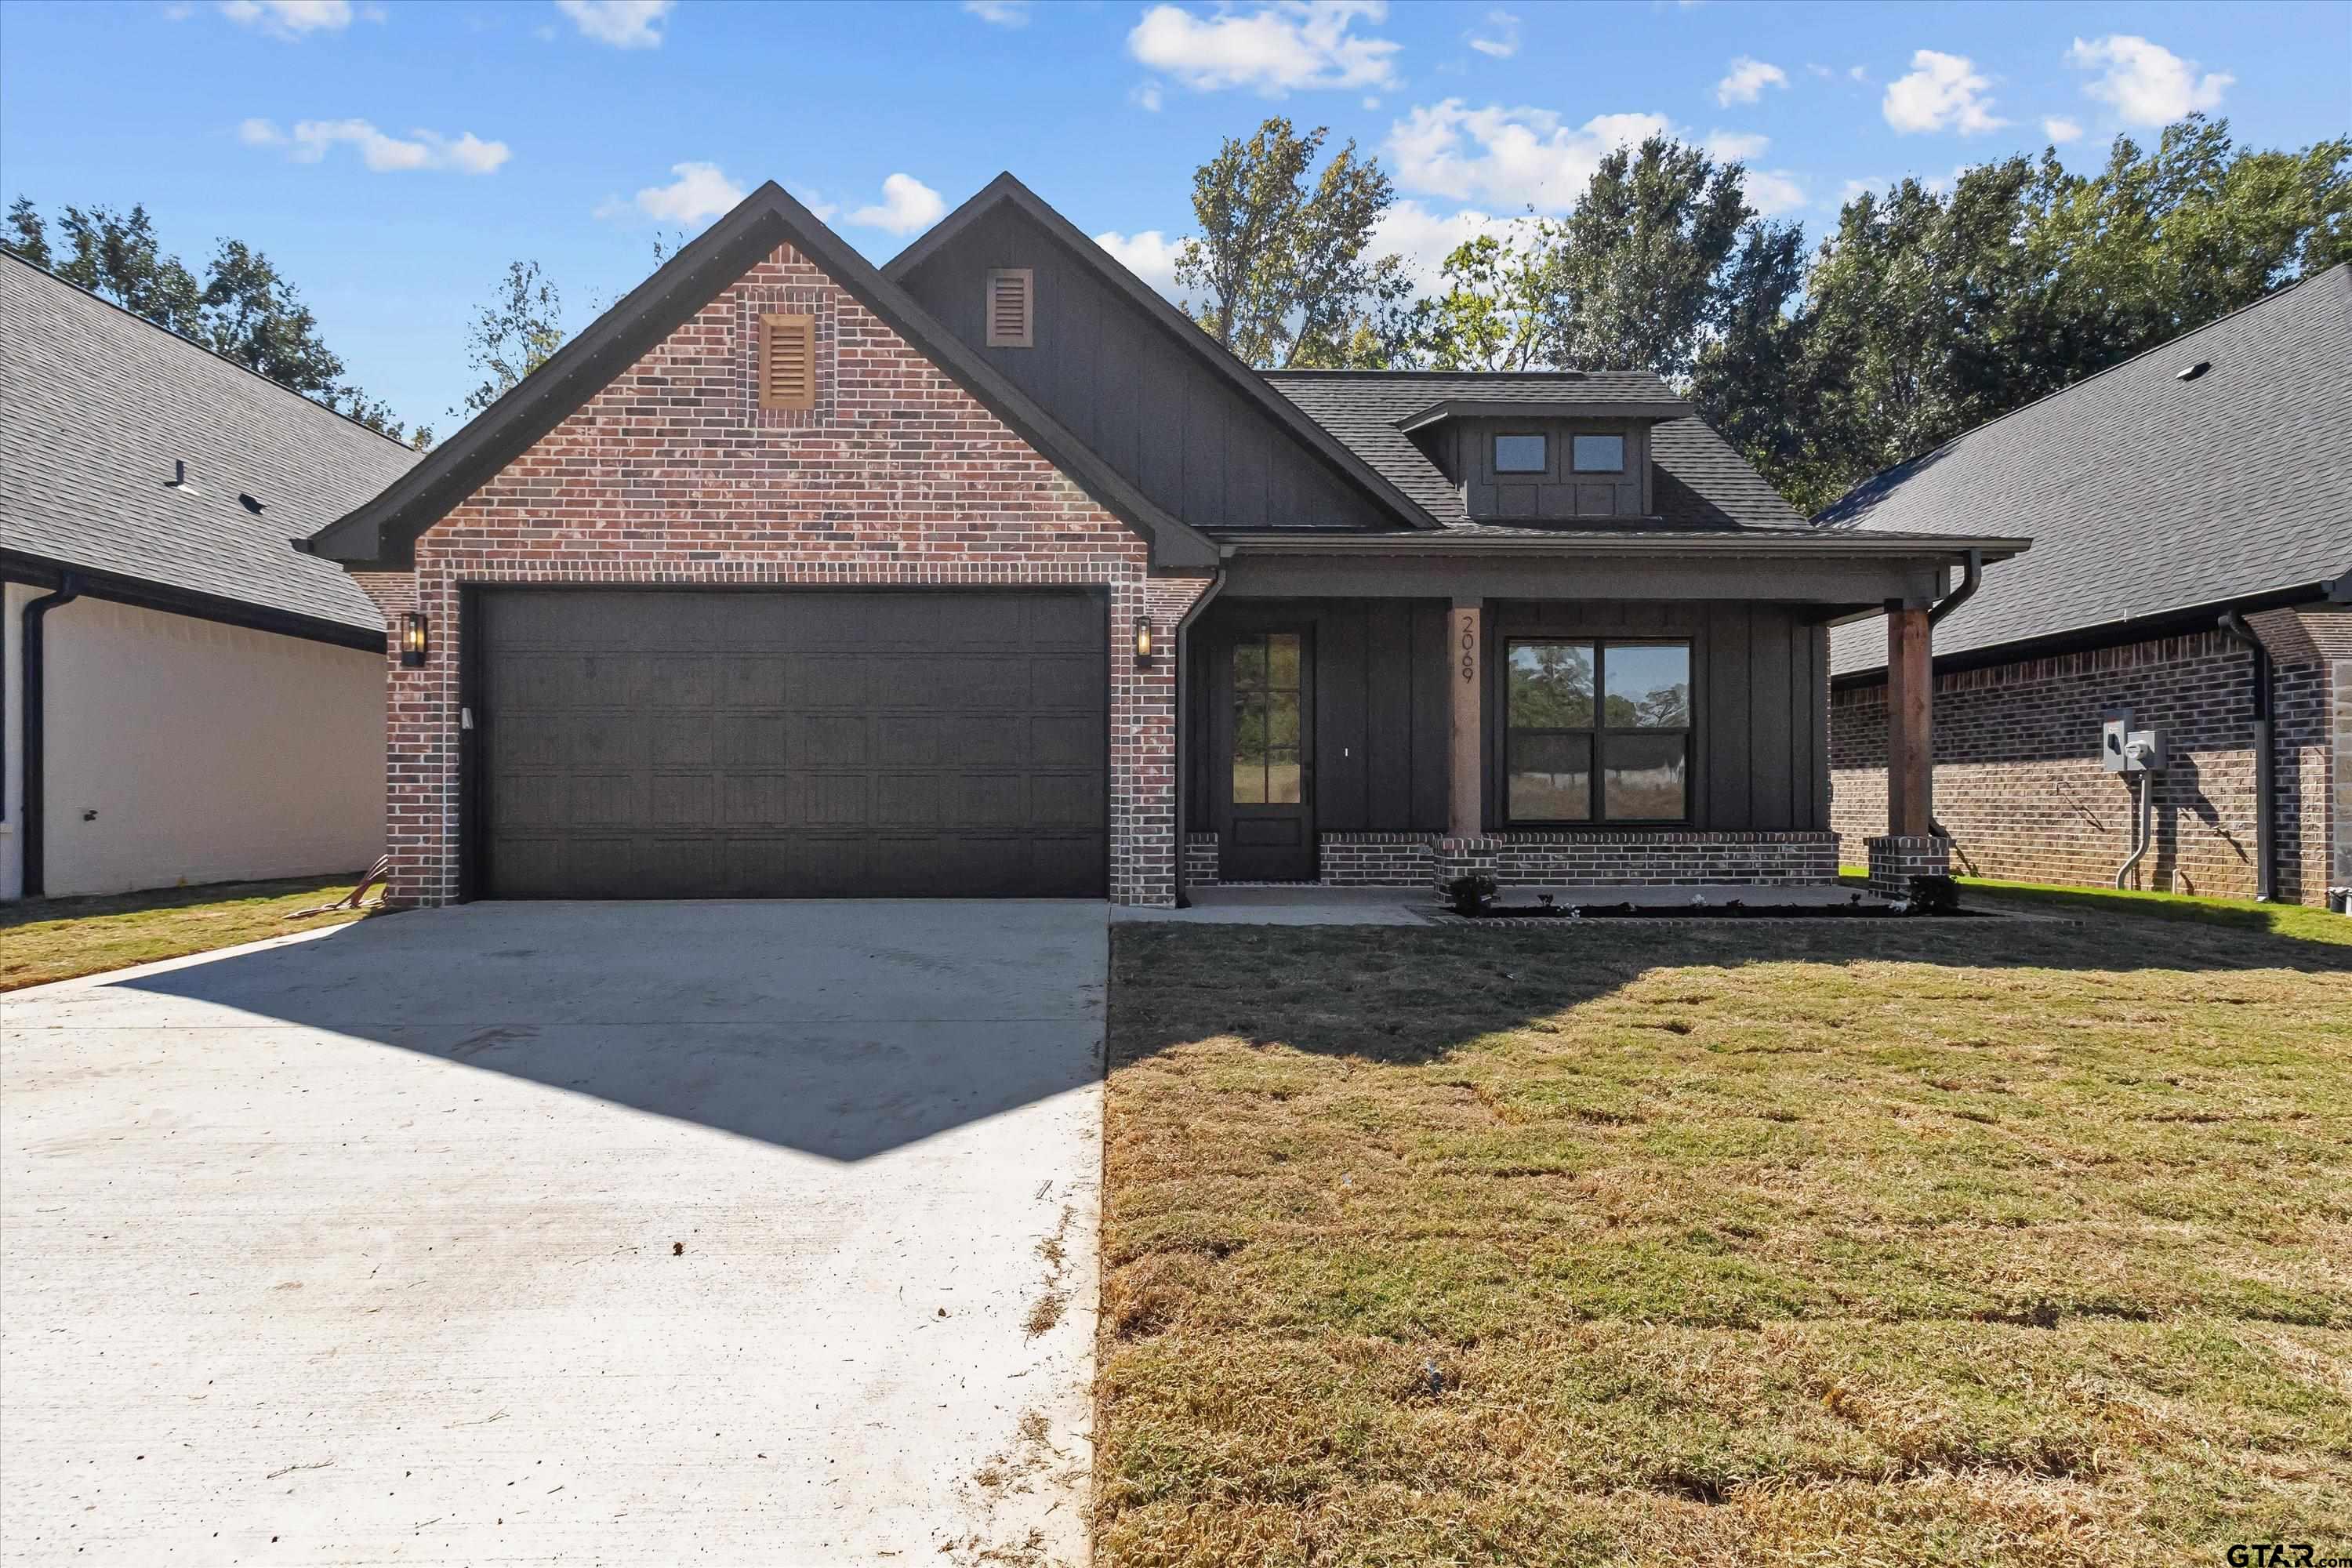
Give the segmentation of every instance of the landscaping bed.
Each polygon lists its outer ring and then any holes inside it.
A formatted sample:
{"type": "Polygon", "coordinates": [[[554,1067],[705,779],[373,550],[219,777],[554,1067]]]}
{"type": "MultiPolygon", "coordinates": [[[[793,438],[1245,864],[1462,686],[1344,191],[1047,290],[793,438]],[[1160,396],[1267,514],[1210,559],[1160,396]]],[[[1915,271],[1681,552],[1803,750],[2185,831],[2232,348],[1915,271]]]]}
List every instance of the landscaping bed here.
{"type": "Polygon", "coordinates": [[[1122,1563],[2217,1563],[2238,1542],[2314,1542],[2321,1557],[2352,1548],[2352,950],[2198,924],[2103,917],[2072,923],[1998,921],[1603,927],[1570,944],[1511,923],[1408,929],[1129,925],[1114,928],[1097,1460],[1097,1561],[1122,1563]]]}

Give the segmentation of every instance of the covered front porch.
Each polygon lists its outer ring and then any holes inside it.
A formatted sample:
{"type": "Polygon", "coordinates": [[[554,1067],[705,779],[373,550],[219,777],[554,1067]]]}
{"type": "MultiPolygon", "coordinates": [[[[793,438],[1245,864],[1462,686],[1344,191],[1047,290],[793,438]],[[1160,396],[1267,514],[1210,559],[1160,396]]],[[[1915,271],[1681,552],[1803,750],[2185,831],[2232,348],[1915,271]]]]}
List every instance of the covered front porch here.
{"type": "Polygon", "coordinates": [[[1179,795],[1182,889],[1266,884],[1430,889],[1475,872],[1517,889],[1801,887],[1833,884],[1839,867],[1829,800],[1827,628],[1835,621],[1886,608],[1892,665],[1914,672],[1891,708],[1888,834],[1873,844],[1874,884],[1890,893],[1943,865],[1925,791],[1930,745],[1926,622],[1969,554],[1956,541],[1896,546],[1798,532],[1765,540],[1573,535],[1518,529],[1471,539],[1288,539],[1242,542],[1181,636],[1179,795]]]}

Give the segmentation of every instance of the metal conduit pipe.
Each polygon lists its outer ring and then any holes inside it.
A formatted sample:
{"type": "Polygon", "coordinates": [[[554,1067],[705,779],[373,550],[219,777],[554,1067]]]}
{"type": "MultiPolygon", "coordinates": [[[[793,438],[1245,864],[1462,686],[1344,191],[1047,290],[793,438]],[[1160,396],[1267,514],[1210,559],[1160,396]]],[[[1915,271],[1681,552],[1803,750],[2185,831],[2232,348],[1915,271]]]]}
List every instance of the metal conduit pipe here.
{"type": "Polygon", "coordinates": [[[2152,774],[2145,770],[2137,773],[2138,799],[2134,844],[2131,853],[2116,874],[2115,887],[2122,891],[2131,873],[2145,856],[2152,840],[2152,774]]]}

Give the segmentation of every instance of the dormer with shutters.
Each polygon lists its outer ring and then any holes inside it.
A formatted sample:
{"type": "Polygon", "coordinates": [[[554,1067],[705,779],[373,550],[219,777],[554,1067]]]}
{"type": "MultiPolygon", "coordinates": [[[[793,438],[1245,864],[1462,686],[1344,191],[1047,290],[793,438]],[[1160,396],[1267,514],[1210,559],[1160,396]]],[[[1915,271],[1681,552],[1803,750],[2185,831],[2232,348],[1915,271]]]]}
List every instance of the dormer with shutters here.
{"type": "Polygon", "coordinates": [[[985,345],[992,348],[1030,348],[1034,346],[1034,271],[1026,268],[991,268],[987,274],[984,303],[985,345]]]}
{"type": "Polygon", "coordinates": [[[762,313],[759,318],[758,404],[761,410],[790,411],[813,411],[816,403],[815,317],[803,313],[762,313]]]}

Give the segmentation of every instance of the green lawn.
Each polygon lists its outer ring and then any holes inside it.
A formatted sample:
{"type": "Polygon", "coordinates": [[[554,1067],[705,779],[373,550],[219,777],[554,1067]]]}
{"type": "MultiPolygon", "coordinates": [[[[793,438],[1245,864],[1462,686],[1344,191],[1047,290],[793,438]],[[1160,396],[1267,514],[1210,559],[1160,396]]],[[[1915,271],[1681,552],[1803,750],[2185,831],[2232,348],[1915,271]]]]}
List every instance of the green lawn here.
{"type": "MultiPolygon", "coordinates": [[[[2352,945],[2352,920],[2321,907],[2158,892],[2015,882],[1987,879],[1958,878],[1961,888],[2006,907],[2067,914],[2101,913],[2208,923],[2315,942],[2352,945]]],[[[1857,886],[1867,884],[1867,868],[1841,867],[1841,880],[1857,886]]]]}
{"type": "Polygon", "coordinates": [[[2213,1563],[2237,1540],[2298,1540],[2352,1553],[2352,950],[2210,923],[2095,918],[2084,922],[1919,921],[1881,926],[1378,930],[1150,925],[1115,927],[1097,1430],[1097,1554],[1104,1564],[2213,1563]]]}
{"type": "Polygon", "coordinates": [[[0,905],[0,992],[345,922],[362,916],[347,910],[295,921],[288,916],[347,897],[356,880],[356,873],[328,878],[218,884],[105,897],[42,899],[0,905]]]}

